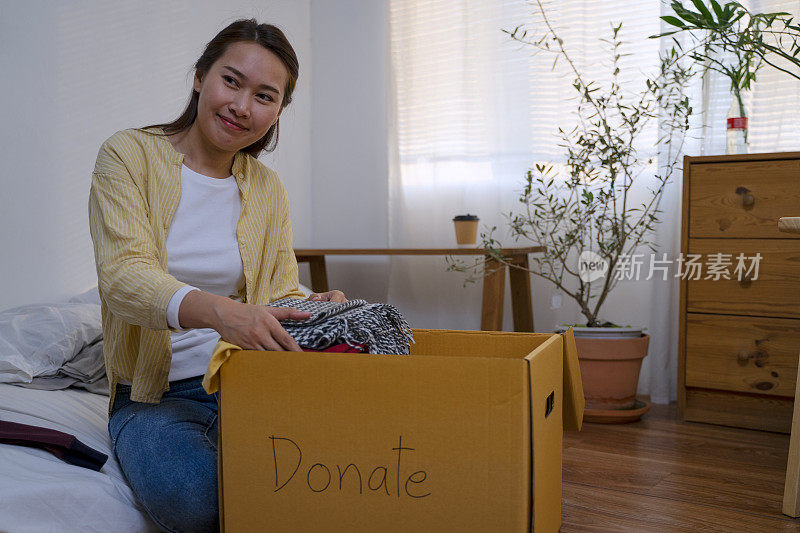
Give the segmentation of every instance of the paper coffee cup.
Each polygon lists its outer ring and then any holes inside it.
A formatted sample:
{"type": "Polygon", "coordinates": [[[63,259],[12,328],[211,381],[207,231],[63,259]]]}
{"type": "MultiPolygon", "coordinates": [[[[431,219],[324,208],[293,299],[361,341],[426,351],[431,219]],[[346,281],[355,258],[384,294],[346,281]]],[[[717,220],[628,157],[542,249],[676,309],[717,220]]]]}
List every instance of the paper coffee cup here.
{"type": "Polygon", "coordinates": [[[476,243],[479,218],[477,216],[468,214],[466,215],[459,215],[453,218],[457,244],[460,246],[474,246],[476,243]]]}

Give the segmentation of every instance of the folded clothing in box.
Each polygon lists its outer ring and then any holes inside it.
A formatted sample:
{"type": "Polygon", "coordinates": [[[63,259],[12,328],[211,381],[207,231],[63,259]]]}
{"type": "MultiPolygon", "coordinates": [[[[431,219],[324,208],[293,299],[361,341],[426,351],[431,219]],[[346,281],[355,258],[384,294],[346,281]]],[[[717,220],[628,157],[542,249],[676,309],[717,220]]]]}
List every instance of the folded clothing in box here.
{"type": "MultiPolygon", "coordinates": [[[[404,317],[393,306],[386,304],[370,304],[364,300],[352,300],[342,303],[285,298],[271,303],[271,307],[287,307],[310,312],[311,316],[303,321],[285,320],[280,323],[305,351],[335,351],[341,353],[358,353],[410,355],[410,346],[413,341],[413,332],[404,317]]],[[[232,353],[242,349],[221,339],[214,348],[212,357],[203,380],[203,388],[210,394],[219,390],[219,369],[232,353]]]]}
{"type": "Polygon", "coordinates": [[[366,351],[375,354],[393,354],[408,355],[413,337],[410,326],[396,308],[387,304],[370,304],[364,300],[356,299],[341,303],[284,298],[270,303],[270,307],[288,307],[312,313],[310,317],[302,321],[287,320],[281,321],[281,325],[303,349],[325,350],[337,344],[346,344],[352,347],[366,347],[366,351]]]}

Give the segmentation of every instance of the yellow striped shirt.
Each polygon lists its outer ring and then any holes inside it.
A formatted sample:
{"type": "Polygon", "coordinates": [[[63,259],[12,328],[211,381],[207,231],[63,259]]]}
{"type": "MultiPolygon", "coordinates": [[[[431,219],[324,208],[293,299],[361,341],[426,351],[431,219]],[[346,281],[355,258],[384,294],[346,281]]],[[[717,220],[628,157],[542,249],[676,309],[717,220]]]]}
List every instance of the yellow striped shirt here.
{"type": "MultiPolygon", "coordinates": [[[[131,400],[158,404],[163,393],[169,389],[168,379],[172,353],[170,330],[166,317],[166,308],[173,294],[185,284],[167,272],[166,237],[181,196],[181,169],[184,155],[176,151],[168,139],[149,130],[129,129],[116,133],[101,145],[92,177],[89,204],[90,233],[93,241],[101,303],[105,362],[111,393],[109,410],[113,404],[116,385],[121,379],[131,383],[131,400]]],[[[246,286],[240,297],[247,303],[263,305],[284,297],[304,297],[298,287],[297,263],[293,251],[288,196],[276,173],[248,154],[237,152],[231,168],[241,195],[241,211],[237,226],[237,239],[243,265],[246,286]]]]}

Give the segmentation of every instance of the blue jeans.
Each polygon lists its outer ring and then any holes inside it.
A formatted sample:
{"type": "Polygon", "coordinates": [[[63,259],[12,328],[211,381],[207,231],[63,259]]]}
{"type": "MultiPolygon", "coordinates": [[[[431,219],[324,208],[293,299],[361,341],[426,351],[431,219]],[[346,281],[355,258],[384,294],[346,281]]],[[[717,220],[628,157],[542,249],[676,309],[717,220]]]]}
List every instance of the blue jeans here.
{"type": "Polygon", "coordinates": [[[108,427],[114,453],[134,493],[156,524],[170,532],[210,532],[219,530],[218,486],[217,479],[218,453],[218,396],[206,394],[201,384],[202,377],[172,382],[158,405],[130,401],[130,386],[118,385],[108,427]]]}

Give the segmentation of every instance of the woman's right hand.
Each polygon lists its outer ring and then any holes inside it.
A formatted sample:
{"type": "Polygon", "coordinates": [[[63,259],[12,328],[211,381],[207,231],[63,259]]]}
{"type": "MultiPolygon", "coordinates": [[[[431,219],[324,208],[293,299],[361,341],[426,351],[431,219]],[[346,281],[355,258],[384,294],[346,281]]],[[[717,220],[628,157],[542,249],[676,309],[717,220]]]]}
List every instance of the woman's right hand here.
{"type": "Polygon", "coordinates": [[[302,351],[299,346],[280,324],[278,320],[303,320],[309,317],[311,313],[299,311],[295,309],[263,306],[255,305],[229,300],[215,309],[215,314],[217,318],[215,330],[219,332],[222,339],[246,350],[291,351],[302,351]]]}

